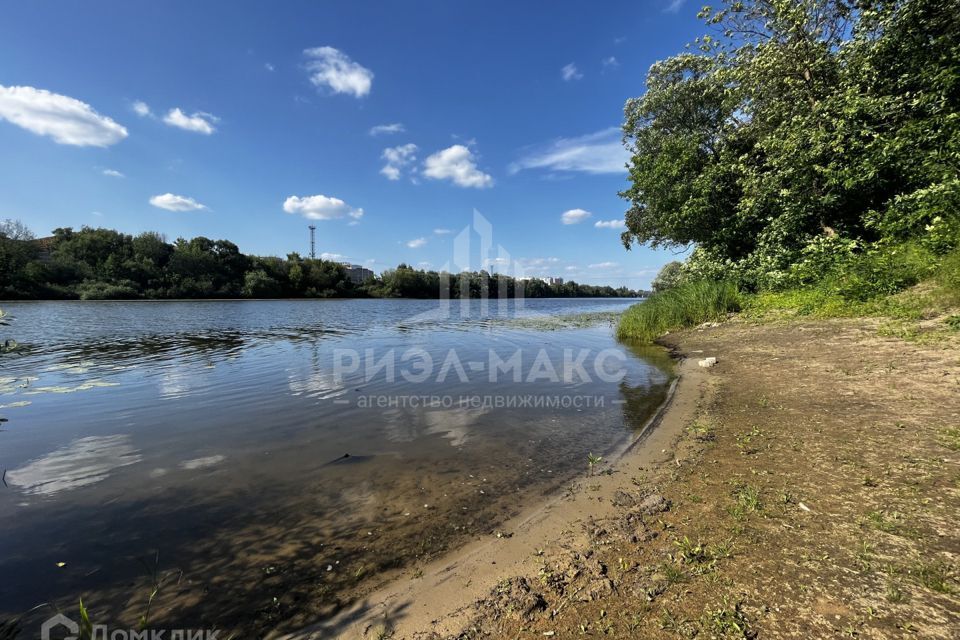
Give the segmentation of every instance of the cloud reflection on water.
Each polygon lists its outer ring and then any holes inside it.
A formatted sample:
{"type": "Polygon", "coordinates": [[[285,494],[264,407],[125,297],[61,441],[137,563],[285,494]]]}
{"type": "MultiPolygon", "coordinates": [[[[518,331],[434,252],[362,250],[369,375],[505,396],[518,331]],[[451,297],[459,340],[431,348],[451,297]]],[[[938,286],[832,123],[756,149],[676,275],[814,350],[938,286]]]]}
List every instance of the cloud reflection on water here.
{"type": "Polygon", "coordinates": [[[26,493],[36,495],[52,495],[62,491],[88,486],[106,479],[116,469],[140,462],[142,457],[132,445],[130,435],[120,435],[84,437],[73,441],[68,445],[29,462],[24,466],[6,473],[8,485],[19,487],[26,493]]]}

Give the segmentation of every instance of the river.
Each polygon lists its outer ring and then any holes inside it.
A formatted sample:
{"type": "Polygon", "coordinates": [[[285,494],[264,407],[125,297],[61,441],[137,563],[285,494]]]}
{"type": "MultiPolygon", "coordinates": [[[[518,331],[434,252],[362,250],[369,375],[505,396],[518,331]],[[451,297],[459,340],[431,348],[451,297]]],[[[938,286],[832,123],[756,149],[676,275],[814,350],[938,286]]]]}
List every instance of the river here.
{"type": "Polygon", "coordinates": [[[554,325],[548,319],[574,314],[621,311],[635,300],[542,299],[519,301],[338,300],[157,302],[13,302],[0,304],[14,319],[3,331],[23,346],[0,360],[0,464],[5,471],[0,506],[0,621],[42,605],[24,618],[28,628],[60,609],[73,614],[81,596],[97,624],[132,626],[149,610],[149,625],[167,628],[220,628],[253,637],[276,627],[291,628],[329,614],[405,569],[477,536],[494,535],[498,524],[588,468],[588,455],[607,455],[624,444],[663,398],[670,376],[670,363],[662,351],[616,343],[610,323],[554,325]]]}

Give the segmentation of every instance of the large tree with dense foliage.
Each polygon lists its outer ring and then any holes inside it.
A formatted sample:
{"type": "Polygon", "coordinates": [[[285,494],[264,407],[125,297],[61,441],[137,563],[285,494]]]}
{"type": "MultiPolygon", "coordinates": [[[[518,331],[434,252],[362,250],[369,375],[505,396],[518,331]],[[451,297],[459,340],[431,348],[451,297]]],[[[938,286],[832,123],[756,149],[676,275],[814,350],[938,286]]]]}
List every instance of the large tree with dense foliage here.
{"type": "Polygon", "coordinates": [[[692,50],[652,66],[644,95],[626,104],[624,138],[631,152],[630,185],[621,195],[630,201],[623,241],[627,249],[635,242],[659,246],[696,246],[684,269],[690,274],[716,278],[735,277],[747,287],[777,287],[792,283],[798,265],[876,249],[887,243],[915,241],[937,254],[954,248],[960,232],[960,0],[729,0],[719,11],[707,7],[700,13],[712,32],[693,43],[692,50]]]}

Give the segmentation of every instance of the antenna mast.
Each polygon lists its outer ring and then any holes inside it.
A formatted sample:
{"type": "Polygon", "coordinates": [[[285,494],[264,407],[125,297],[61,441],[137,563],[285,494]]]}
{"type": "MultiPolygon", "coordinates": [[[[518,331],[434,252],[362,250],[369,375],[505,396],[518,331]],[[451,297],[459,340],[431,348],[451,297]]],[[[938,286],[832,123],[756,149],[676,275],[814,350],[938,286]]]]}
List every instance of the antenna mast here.
{"type": "Polygon", "coordinates": [[[309,225],[310,235],[310,258],[315,260],[315,235],[316,225],[309,225]]]}

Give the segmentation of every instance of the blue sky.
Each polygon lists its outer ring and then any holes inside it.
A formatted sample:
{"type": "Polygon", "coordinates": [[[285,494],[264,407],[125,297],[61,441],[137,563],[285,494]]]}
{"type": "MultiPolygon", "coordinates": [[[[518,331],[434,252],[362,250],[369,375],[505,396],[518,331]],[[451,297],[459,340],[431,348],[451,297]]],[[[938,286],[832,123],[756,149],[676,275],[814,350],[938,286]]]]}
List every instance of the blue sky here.
{"type": "Polygon", "coordinates": [[[61,226],[103,226],[131,233],[154,229],[172,239],[197,235],[234,240],[244,252],[266,255],[308,254],[308,223],[317,225],[317,251],[381,270],[402,262],[435,269],[451,261],[453,233],[470,224],[475,209],[492,222],[495,239],[533,275],[554,275],[581,282],[646,287],[657,268],[673,257],[669,252],[621,248],[618,228],[627,204],[616,195],[627,184],[618,132],[625,100],[642,94],[645,73],[653,62],[678,52],[701,31],[696,3],[665,0],[618,2],[474,2],[447,0],[408,2],[59,2],[36,0],[4,4],[0,21],[0,218],[20,218],[40,237],[61,226]]]}

